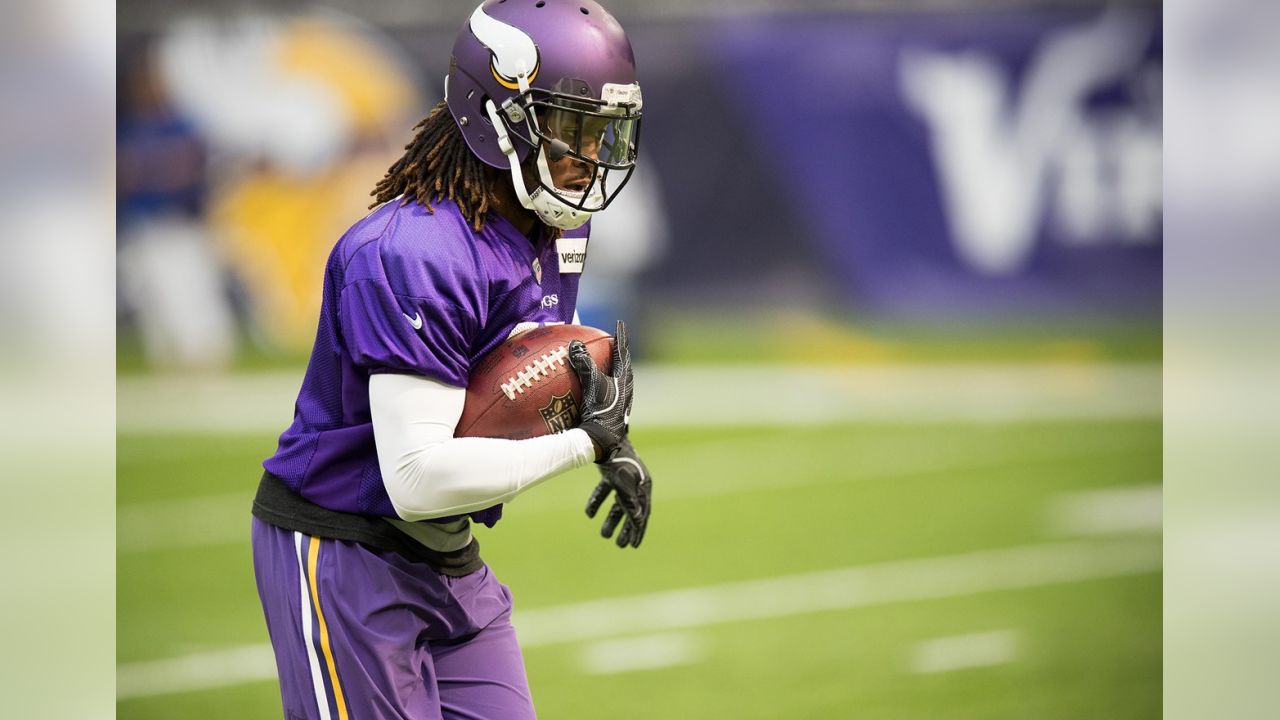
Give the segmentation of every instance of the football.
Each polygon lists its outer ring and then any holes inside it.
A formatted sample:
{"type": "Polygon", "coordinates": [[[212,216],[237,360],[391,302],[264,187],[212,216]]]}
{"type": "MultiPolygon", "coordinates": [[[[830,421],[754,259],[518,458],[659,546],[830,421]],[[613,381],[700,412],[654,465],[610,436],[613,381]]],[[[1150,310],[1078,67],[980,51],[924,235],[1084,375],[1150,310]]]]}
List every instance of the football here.
{"type": "Polygon", "coordinates": [[[607,374],[610,370],[613,346],[612,336],[596,328],[568,324],[539,327],[511,337],[484,357],[473,369],[469,379],[463,413],[455,431],[456,437],[480,437],[523,439],[560,432],[577,426],[580,417],[581,385],[568,359],[568,343],[576,338],[584,343],[598,367],[607,374]]]}

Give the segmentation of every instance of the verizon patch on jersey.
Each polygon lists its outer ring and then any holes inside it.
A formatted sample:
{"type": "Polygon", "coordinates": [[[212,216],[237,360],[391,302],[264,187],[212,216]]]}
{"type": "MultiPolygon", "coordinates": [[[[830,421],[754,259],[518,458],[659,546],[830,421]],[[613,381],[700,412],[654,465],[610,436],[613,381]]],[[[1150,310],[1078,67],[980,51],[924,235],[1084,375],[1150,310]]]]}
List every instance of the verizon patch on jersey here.
{"type": "Polygon", "coordinates": [[[585,261],[588,238],[559,238],[557,242],[557,251],[560,273],[582,273],[585,261]]]}

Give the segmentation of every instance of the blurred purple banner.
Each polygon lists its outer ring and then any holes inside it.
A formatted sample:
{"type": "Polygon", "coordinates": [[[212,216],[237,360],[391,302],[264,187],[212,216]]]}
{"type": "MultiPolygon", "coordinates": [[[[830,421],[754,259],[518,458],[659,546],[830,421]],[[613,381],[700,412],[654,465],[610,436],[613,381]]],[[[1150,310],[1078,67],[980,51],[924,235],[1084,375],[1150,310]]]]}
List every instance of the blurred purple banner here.
{"type": "Polygon", "coordinates": [[[940,15],[756,18],[727,22],[715,34],[715,76],[729,82],[736,106],[756,139],[784,197],[741,198],[755,213],[765,213],[785,199],[800,222],[778,245],[807,245],[846,299],[876,314],[904,317],[1075,315],[1156,316],[1161,300],[1161,35],[1158,9],[1147,12],[1037,12],[940,15]]]}

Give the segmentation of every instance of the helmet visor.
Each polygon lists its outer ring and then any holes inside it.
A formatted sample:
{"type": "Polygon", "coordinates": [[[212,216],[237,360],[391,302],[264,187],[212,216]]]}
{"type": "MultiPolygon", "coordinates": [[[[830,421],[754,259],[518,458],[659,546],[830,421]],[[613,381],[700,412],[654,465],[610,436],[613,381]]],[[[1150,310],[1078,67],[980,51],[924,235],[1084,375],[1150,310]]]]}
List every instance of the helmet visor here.
{"type": "Polygon", "coordinates": [[[534,88],[503,104],[511,133],[537,151],[540,165],[576,161],[576,170],[558,179],[571,185],[558,186],[552,180],[552,171],[544,166],[539,173],[539,186],[575,210],[590,212],[602,211],[623,188],[634,169],[637,156],[640,125],[640,102],[638,86],[606,86],[605,99],[594,99],[586,87],[576,87],[573,81],[559,83],[557,90],[551,91],[534,88]]]}
{"type": "Polygon", "coordinates": [[[551,161],[562,161],[567,158],[577,162],[589,177],[586,187],[577,192],[566,192],[565,188],[553,187],[545,176],[541,185],[571,207],[589,212],[601,211],[618,195],[634,168],[637,156],[640,113],[635,109],[553,94],[548,97],[535,99],[532,103],[536,120],[534,131],[542,142],[551,161]]]}
{"type": "Polygon", "coordinates": [[[596,162],[606,168],[615,169],[625,169],[634,164],[636,158],[637,118],[554,106],[545,109],[544,132],[548,140],[559,140],[567,146],[569,155],[577,159],[596,162]]]}

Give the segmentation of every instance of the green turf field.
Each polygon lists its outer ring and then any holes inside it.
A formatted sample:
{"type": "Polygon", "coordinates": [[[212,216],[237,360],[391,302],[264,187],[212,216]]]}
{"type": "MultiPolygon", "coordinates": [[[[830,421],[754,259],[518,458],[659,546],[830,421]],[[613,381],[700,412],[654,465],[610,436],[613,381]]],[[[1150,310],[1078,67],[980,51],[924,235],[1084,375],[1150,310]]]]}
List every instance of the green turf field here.
{"type": "MultiPolygon", "coordinates": [[[[1156,719],[1161,713],[1161,585],[1158,530],[1117,526],[1091,532],[1054,520],[1063,504],[1107,488],[1154,487],[1161,479],[1161,426],[1156,419],[977,425],[859,424],[802,428],[638,430],[634,437],[655,477],[654,516],[643,549],[622,552],[601,540],[580,509],[594,480],[590,468],[554,479],[514,502],[497,528],[477,530],[489,564],[514,591],[533,693],[542,718],[1061,718],[1156,719]],[[548,634],[558,606],[601,599],[605,608],[627,608],[610,599],[699,587],[670,618],[659,612],[622,613],[582,639],[560,643],[548,634]],[[849,576],[865,585],[831,585],[834,570],[870,567],[873,574],[849,576]],[[649,668],[610,667],[612,658],[652,654],[649,668]],[[994,561],[1005,548],[1032,548],[1015,562],[994,561]],[[1111,567],[1130,555],[1146,559],[1128,570],[1111,567]],[[690,607],[690,597],[714,600],[711,607],[690,607]],[[990,572],[960,571],[991,561],[990,572]],[[1039,548],[1068,548],[1066,556],[1039,548]],[[930,557],[939,564],[905,563],[930,557]]],[[[248,510],[261,458],[274,448],[274,436],[121,436],[118,446],[118,658],[122,678],[137,678],[142,662],[206,655],[267,642],[249,561],[248,510]]],[[[130,719],[279,718],[281,709],[274,681],[257,679],[210,689],[121,698],[117,717],[130,719]]]]}

